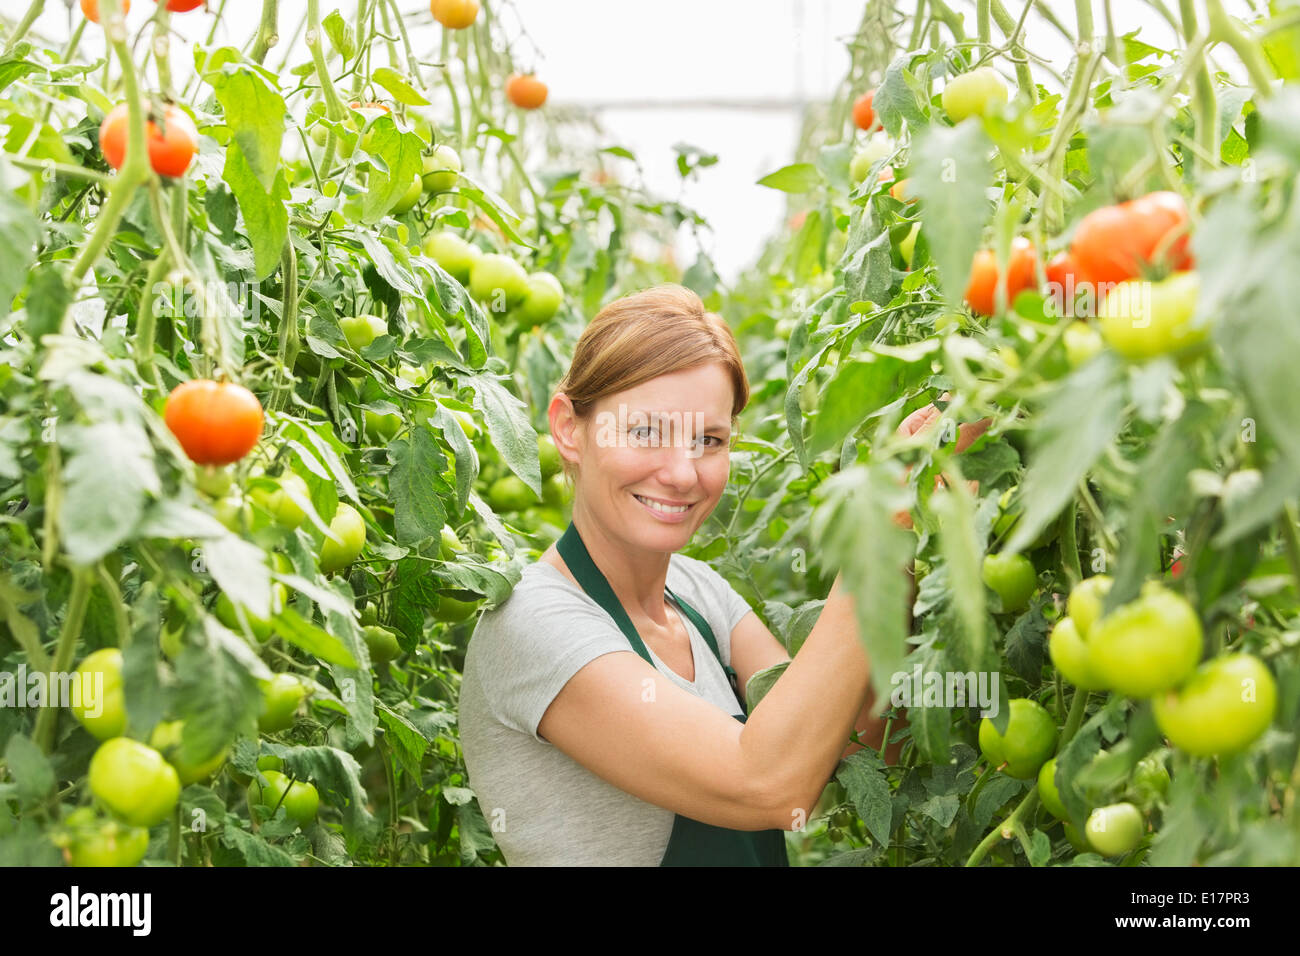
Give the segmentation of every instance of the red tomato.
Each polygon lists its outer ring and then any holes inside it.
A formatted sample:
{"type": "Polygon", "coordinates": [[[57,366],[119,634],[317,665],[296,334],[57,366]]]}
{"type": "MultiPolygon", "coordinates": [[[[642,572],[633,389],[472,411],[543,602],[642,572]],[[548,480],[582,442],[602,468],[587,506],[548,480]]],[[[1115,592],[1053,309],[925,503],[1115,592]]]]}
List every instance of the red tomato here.
{"type": "Polygon", "coordinates": [[[876,118],[873,107],[874,90],[869,90],[856,99],[852,109],[854,122],[857,127],[864,130],[871,130],[876,124],[876,118]]]}
{"type": "MultiPolygon", "coordinates": [[[[146,140],[150,163],[155,172],[163,176],[178,177],[185,173],[198,149],[198,132],[193,122],[185,112],[177,107],[169,105],[165,109],[161,131],[152,117],[146,117],[146,140]]],[[[124,103],[116,106],[107,114],[100,128],[100,146],[106,161],[117,170],[124,165],[128,138],[128,106],[124,103]]]]}
{"type": "Polygon", "coordinates": [[[188,12],[193,10],[204,4],[206,0],[167,0],[166,9],[171,12],[188,12]]]}
{"type": "MultiPolygon", "coordinates": [[[[975,312],[986,316],[994,314],[995,302],[995,289],[998,278],[996,252],[986,249],[977,252],[973,260],[970,278],[965,294],[965,300],[975,312]]],[[[1009,308],[1018,293],[1036,285],[1036,257],[1033,245],[1024,237],[1017,237],[1012,242],[1006,273],[1003,279],[1006,304],[1009,308]]]]}
{"type": "Polygon", "coordinates": [[[1109,285],[1140,276],[1144,267],[1151,265],[1167,266],[1172,272],[1194,269],[1194,260],[1188,246],[1188,212],[1183,198],[1175,192],[1160,191],[1126,202],[1098,209],[1084,217],[1077,226],[1070,250],[1085,279],[1098,284],[1098,296],[1104,297],[1109,285]]]}
{"type": "Polygon", "coordinates": [[[1072,315],[1075,295],[1083,286],[1080,270],[1072,255],[1067,251],[1056,254],[1044,267],[1050,295],[1058,304],[1066,315],[1072,315]]]}
{"type": "Polygon", "coordinates": [[[222,465],[238,461],[255,446],[260,437],[263,424],[263,410],[256,396],[242,385],[228,382],[220,383],[209,380],[193,380],[179,384],[169,395],[164,410],[164,420],[188,456],[196,463],[222,465]]]}

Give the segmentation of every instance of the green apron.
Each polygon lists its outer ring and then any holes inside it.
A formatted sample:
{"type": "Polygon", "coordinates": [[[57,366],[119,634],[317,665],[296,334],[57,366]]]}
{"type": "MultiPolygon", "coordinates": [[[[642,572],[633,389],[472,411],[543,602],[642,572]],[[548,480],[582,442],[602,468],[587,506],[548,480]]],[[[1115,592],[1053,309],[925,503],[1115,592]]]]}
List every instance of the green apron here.
{"type": "MultiPolygon", "coordinates": [[[[713,826],[676,813],[668,845],[660,866],[789,866],[783,830],[743,831],[713,826]]],[[[649,652],[603,574],[593,561],[572,521],[557,543],[557,549],[582,589],[613,618],[635,651],[653,667],[649,652]]],[[[706,621],[680,597],[666,588],[665,593],[687,616],[707,642],[715,657],[722,663],[714,635],[706,621]]],[[[723,666],[743,713],[735,718],[744,723],[746,719],[744,703],[738,690],[734,668],[723,666]]]]}

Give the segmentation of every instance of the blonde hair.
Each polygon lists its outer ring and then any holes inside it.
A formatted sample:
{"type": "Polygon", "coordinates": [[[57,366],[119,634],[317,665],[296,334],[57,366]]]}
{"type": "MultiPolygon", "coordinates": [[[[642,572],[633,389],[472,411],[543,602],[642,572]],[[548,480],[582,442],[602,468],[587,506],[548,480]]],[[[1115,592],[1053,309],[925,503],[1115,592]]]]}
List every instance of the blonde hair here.
{"type": "MultiPolygon", "coordinates": [[[[732,422],[749,402],[749,385],[735,339],[724,319],[706,310],[698,294],[678,284],[666,283],[624,296],[607,304],[591,321],[577,342],[570,368],[556,389],[569,397],[579,420],[588,418],[596,401],[658,377],[715,362],[722,364],[732,379],[733,391],[732,422]]],[[[569,463],[565,462],[566,477],[571,477],[569,463]]]]}

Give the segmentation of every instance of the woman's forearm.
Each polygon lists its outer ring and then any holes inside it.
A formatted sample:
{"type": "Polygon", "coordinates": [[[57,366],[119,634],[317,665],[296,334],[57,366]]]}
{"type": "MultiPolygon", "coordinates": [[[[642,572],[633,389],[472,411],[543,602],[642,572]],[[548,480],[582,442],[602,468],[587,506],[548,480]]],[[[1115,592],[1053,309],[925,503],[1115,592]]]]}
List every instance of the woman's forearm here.
{"type": "Polygon", "coordinates": [[[854,602],[837,577],[816,624],[784,673],[751,714],[741,734],[741,748],[752,779],[763,781],[764,790],[784,828],[789,828],[807,817],[838,762],[854,724],[869,699],[869,660],[858,634],[854,602]]]}

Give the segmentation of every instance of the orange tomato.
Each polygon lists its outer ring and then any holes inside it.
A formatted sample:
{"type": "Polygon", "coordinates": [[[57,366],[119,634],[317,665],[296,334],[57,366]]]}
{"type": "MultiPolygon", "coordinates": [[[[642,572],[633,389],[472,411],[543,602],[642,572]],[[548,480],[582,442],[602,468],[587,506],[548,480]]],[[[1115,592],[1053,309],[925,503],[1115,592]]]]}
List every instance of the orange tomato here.
{"type": "Polygon", "coordinates": [[[866,92],[855,100],[852,110],[854,122],[857,127],[864,130],[871,130],[876,124],[876,118],[873,107],[874,89],[866,92]]]}
{"type": "MultiPolygon", "coordinates": [[[[984,249],[975,254],[968,286],[965,293],[965,300],[976,313],[989,316],[994,313],[998,272],[996,256],[994,250],[984,249]]],[[[1024,237],[1017,237],[1012,242],[1006,273],[1002,278],[1006,307],[1010,307],[1018,293],[1026,289],[1033,288],[1036,282],[1036,255],[1033,245],[1024,237]]]]}
{"type": "Polygon", "coordinates": [[[199,464],[224,465],[240,460],[255,446],[261,435],[263,423],[263,409],[257,397],[243,385],[199,379],[181,383],[169,395],[164,408],[164,420],[190,459],[199,464]]]}
{"type": "MultiPolygon", "coordinates": [[[[198,150],[198,131],[186,112],[169,104],[164,111],[163,128],[159,128],[152,117],[146,117],[146,141],[151,167],[160,175],[178,177],[185,173],[198,150]]],[[[106,161],[115,169],[120,169],[125,161],[128,136],[128,106],[122,102],[109,111],[101,125],[99,137],[101,150],[106,161]]]]}
{"type": "Polygon", "coordinates": [[[478,0],[431,0],[430,5],[431,12],[435,20],[444,27],[450,29],[464,29],[470,27],[475,21],[479,8],[478,0]]]}
{"type": "MultiPolygon", "coordinates": [[[[80,6],[84,16],[92,22],[99,23],[99,0],[80,0],[80,6]]],[[[119,0],[121,11],[124,17],[129,12],[130,6],[130,0],[119,0]]]]}
{"type": "Polygon", "coordinates": [[[516,74],[510,76],[505,85],[505,93],[510,102],[517,107],[529,110],[536,109],[543,105],[547,99],[548,87],[531,74],[516,74]]]}

